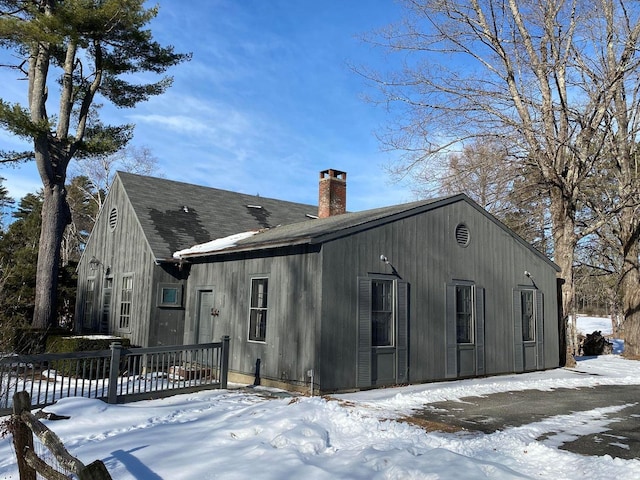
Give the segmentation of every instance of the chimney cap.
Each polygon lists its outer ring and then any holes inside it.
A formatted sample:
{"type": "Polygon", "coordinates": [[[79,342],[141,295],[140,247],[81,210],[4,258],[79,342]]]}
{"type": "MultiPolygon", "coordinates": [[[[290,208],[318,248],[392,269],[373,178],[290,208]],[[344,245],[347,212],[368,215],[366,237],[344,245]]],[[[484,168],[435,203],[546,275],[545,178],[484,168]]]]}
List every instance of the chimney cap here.
{"type": "Polygon", "coordinates": [[[335,169],[328,169],[320,172],[320,178],[321,180],[327,178],[332,178],[341,180],[346,181],[346,179],[347,173],[343,171],[335,169]]]}

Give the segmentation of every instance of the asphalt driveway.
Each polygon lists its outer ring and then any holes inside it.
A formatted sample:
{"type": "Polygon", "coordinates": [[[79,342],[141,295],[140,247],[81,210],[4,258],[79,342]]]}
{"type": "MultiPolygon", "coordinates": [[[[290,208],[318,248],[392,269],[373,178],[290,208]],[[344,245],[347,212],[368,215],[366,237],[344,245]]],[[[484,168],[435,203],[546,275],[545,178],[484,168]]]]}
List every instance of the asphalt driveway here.
{"type": "MultiPolygon", "coordinates": [[[[598,456],[608,455],[626,459],[640,459],[640,385],[616,385],[590,388],[568,389],[556,389],[552,391],[528,390],[494,394],[483,397],[468,397],[458,401],[448,401],[429,404],[424,410],[416,414],[412,420],[433,430],[456,431],[474,431],[489,433],[541,421],[556,416],[592,410],[603,407],[629,405],[615,413],[603,414],[598,423],[603,420],[605,425],[597,429],[598,433],[577,434],[573,432],[559,448],[583,455],[598,456]]],[[[537,439],[543,441],[551,435],[547,433],[537,439]]]]}

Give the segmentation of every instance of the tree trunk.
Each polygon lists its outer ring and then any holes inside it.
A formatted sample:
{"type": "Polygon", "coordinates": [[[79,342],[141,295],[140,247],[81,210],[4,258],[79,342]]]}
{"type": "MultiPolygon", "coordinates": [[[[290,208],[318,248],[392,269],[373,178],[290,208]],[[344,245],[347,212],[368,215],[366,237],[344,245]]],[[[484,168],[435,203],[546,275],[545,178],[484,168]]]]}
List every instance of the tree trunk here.
{"type": "Polygon", "coordinates": [[[574,295],[573,272],[573,265],[576,245],[577,243],[575,219],[575,210],[572,203],[566,197],[560,189],[552,189],[550,207],[555,250],[555,263],[562,269],[558,276],[563,280],[561,300],[561,319],[563,329],[565,333],[565,338],[561,340],[561,346],[566,346],[566,357],[565,366],[575,366],[575,329],[570,320],[570,313],[574,295]]]}
{"type": "MultiPolygon", "coordinates": [[[[39,160],[44,156],[39,155],[36,144],[36,159],[44,187],[44,199],[42,209],[42,221],[37,265],[34,313],[32,324],[34,328],[46,329],[57,326],[56,308],[57,304],[57,291],[60,263],[60,249],[65,229],[71,218],[70,210],[66,199],[65,176],[67,160],[62,159],[48,161],[49,165],[42,165],[39,160]]],[[[53,155],[45,157],[52,159],[53,155]]]]}
{"type": "Polygon", "coordinates": [[[625,342],[624,355],[630,358],[640,358],[640,267],[639,263],[640,249],[639,241],[640,229],[636,225],[637,221],[634,216],[634,208],[626,207],[621,214],[622,230],[620,236],[623,261],[622,275],[620,281],[620,288],[622,299],[622,311],[623,315],[622,334],[625,342]]]}

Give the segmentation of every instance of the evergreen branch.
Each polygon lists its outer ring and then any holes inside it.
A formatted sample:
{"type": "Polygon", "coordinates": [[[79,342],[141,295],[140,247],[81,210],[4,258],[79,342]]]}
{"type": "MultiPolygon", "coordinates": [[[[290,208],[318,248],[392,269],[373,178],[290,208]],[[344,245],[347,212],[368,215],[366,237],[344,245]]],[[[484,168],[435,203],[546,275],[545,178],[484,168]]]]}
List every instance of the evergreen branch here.
{"type": "Polygon", "coordinates": [[[15,152],[17,151],[0,151],[0,163],[18,163],[30,161],[34,159],[34,153],[31,151],[15,152]]]}

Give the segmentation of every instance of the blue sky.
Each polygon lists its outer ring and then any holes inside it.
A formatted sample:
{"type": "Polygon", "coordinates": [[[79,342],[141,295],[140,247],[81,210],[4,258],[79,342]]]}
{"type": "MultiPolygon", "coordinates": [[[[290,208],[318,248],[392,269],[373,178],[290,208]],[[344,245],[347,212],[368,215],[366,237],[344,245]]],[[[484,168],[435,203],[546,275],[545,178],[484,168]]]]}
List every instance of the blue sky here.
{"type": "MultiPolygon", "coordinates": [[[[330,168],[347,171],[347,209],[355,211],[414,200],[414,196],[406,185],[394,183],[384,168],[398,153],[382,152],[375,135],[389,120],[384,109],[362,100],[372,87],[350,69],[349,64],[384,66],[385,56],[362,41],[362,35],[397,20],[401,14],[401,7],[392,0],[359,1],[337,0],[193,0],[188,2],[160,0],[160,13],[151,25],[155,38],[163,44],[173,44],[179,52],[193,52],[193,59],[172,69],[174,84],[167,93],[131,109],[105,108],[104,119],[110,123],[136,123],[134,145],[147,147],[159,161],[159,173],[170,179],[297,202],[317,204],[318,171],[330,168]]],[[[41,186],[34,163],[17,168],[0,166],[0,173],[11,196],[17,199],[41,186]]],[[[0,71],[3,88],[0,97],[10,101],[24,101],[26,84],[17,80],[14,72],[0,71]]],[[[21,148],[6,132],[0,131],[0,150],[21,148]]]]}

